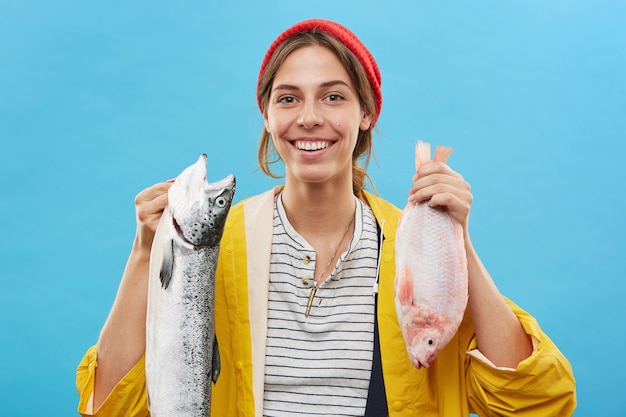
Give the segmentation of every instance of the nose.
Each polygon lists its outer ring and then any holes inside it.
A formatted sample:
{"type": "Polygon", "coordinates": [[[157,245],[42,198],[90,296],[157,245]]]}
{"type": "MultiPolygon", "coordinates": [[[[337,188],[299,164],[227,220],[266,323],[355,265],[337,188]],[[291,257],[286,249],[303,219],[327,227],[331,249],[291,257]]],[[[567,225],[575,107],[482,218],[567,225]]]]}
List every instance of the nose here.
{"type": "Polygon", "coordinates": [[[297,122],[299,126],[309,129],[323,124],[323,118],[320,111],[315,102],[308,101],[303,103],[300,112],[298,116],[297,122]]]}

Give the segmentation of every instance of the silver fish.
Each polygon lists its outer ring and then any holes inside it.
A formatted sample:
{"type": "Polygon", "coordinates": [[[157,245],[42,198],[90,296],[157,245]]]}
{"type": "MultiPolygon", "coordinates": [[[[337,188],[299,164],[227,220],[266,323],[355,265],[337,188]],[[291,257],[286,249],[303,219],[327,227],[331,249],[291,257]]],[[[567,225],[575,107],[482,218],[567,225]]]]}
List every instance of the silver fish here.
{"type": "Polygon", "coordinates": [[[205,417],[210,414],[211,382],[215,383],[219,375],[219,352],[214,327],[215,272],[218,259],[219,247],[226,219],[234,196],[235,178],[231,175],[216,183],[208,183],[206,179],[207,155],[202,155],[195,164],[188,167],[178,176],[168,192],[168,204],[161,218],[154,238],[150,261],[146,339],[145,367],[149,409],[152,417],[205,417]]]}

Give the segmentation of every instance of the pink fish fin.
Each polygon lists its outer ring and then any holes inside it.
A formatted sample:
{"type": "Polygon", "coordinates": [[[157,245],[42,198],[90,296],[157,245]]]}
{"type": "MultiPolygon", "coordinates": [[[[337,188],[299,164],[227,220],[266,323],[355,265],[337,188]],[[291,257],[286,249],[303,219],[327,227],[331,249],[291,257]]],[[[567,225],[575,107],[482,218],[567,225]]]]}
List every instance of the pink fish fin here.
{"type": "Polygon", "coordinates": [[[415,156],[416,162],[415,160],[416,170],[417,172],[421,166],[425,164],[431,160],[431,147],[429,143],[418,141],[416,147],[415,156]]]}
{"type": "Polygon", "coordinates": [[[411,272],[409,267],[406,264],[402,273],[403,274],[398,277],[399,279],[396,291],[397,291],[396,295],[402,306],[409,307],[413,305],[413,280],[411,272]]]}
{"type": "Polygon", "coordinates": [[[433,161],[446,163],[448,159],[453,152],[452,148],[448,146],[443,146],[437,145],[435,151],[433,161]]]}

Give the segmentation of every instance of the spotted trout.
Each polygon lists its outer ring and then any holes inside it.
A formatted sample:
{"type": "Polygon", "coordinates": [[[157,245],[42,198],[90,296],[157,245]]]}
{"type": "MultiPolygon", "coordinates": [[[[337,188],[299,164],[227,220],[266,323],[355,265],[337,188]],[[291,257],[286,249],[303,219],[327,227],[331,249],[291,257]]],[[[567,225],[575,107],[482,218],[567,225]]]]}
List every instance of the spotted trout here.
{"type": "Polygon", "coordinates": [[[162,215],[154,238],[150,261],[146,334],[145,368],[149,410],[152,417],[205,417],[209,415],[212,384],[216,382],[220,372],[219,351],[214,329],[215,274],[220,244],[226,219],[234,196],[235,178],[231,175],[216,183],[208,183],[206,177],[207,155],[202,155],[197,162],[184,170],[175,180],[168,192],[168,204],[162,215]]]}
{"type": "MultiPolygon", "coordinates": [[[[409,202],[402,212],[396,235],[396,249],[395,305],[399,322],[411,362],[418,369],[430,366],[440,352],[449,342],[457,331],[465,313],[468,297],[467,265],[462,226],[442,207],[429,207],[427,202],[416,203],[409,202]]],[[[430,161],[430,145],[419,141],[416,147],[416,170],[430,161]]],[[[452,152],[452,148],[437,146],[433,160],[445,163],[452,152]]]]}

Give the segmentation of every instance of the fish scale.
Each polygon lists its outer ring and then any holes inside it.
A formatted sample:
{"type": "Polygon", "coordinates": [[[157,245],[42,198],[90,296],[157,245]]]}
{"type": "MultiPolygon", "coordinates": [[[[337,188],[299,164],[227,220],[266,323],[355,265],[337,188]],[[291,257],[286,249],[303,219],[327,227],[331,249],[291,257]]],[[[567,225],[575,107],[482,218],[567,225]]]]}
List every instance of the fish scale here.
{"type": "MultiPolygon", "coordinates": [[[[468,299],[467,276],[467,265],[462,226],[450,216],[446,209],[438,207],[429,207],[427,202],[415,203],[409,202],[402,212],[396,236],[396,263],[395,296],[396,310],[410,360],[416,368],[429,367],[442,349],[446,346],[456,332],[462,320],[468,299]]],[[[416,169],[430,161],[430,145],[419,141],[416,147],[416,169]]],[[[437,147],[434,159],[444,163],[451,152],[451,148],[437,147]]]]}
{"type": "Polygon", "coordinates": [[[219,351],[214,331],[215,272],[218,260],[220,242],[225,222],[235,192],[235,179],[232,175],[216,183],[206,183],[206,155],[202,155],[195,164],[187,168],[178,176],[168,192],[168,204],[163,213],[154,238],[150,261],[146,331],[146,381],[149,409],[152,417],[204,417],[210,415],[211,384],[216,382],[219,374],[219,351]]]}

